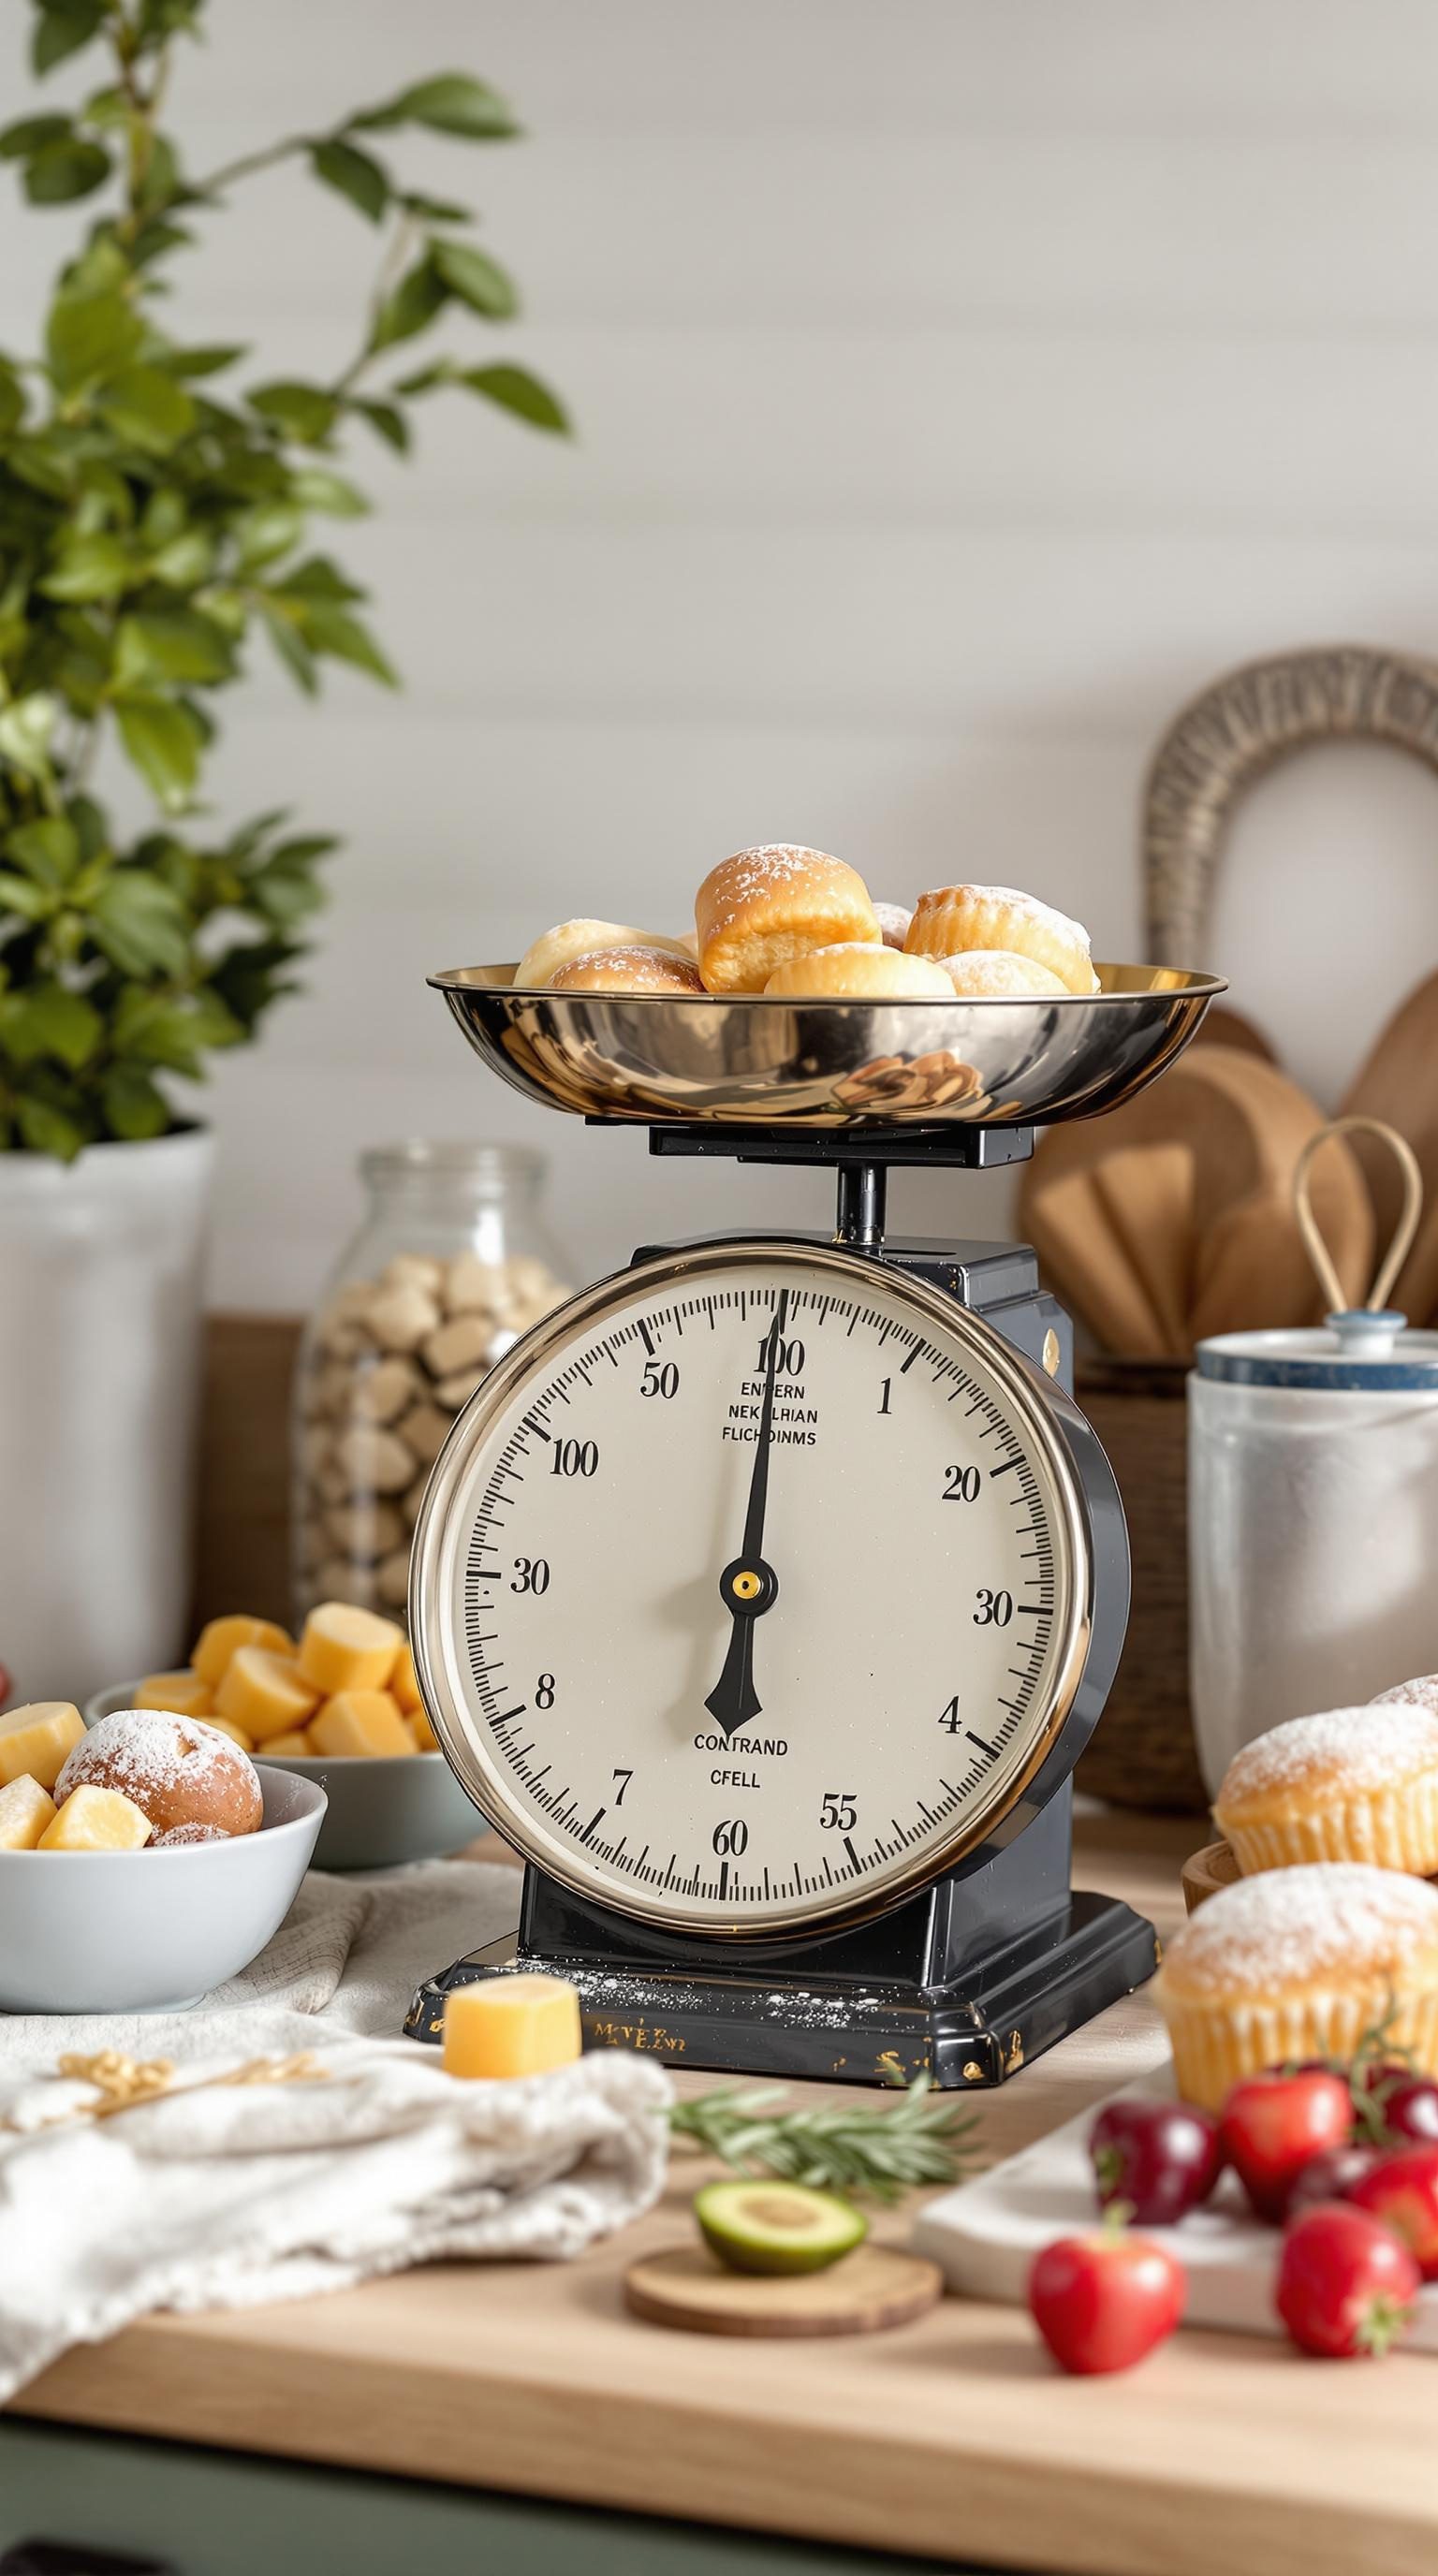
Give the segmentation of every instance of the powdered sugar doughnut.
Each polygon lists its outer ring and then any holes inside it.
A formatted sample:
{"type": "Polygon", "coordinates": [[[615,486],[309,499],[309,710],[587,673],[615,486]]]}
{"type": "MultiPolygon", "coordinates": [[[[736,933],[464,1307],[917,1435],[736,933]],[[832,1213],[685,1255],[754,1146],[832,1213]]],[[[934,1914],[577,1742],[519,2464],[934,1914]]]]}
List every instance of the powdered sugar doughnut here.
{"type": "Polygon", "coordinates": [[[150,1849],[204,1845],[235,1837],[223,1828],[213,1823],[187,1822],[170,1828],[153,1839],[150,1849]]]}
{"type": "Polygon", "coordinates": [[[549,980],[551,992],[585,991],[604,993],[630,992],[675,995],[702,995],[705,990],[697,969],[687,958],[662,951],[650,944],[612,944],[582,955],[565,965],[549,980]]]}
{"type": "Polygon", "coordinates": [[[1005,887],[954,884],[920,896],[905,944],[909,952],[944,958],[969,950],[1008,951],[1037,961],[1058,977],[1069,992],[1086,995],[1098,989],[1084,927],[1026,893],[1005,887]]]}
{"type": "Polygon", "coordinates": [[[872,906],[879,925],[884,944],[889,947],[902,950],[913,917],[911,908],[877,901],[872,906]]]}
{"type": "Polygon", "coordinates": [[[515,989],[542,988],[550,984],[561,969],[578,958],[610,947],[635,945],[670,955],[693,954],[681,940],[604,920],[578,918],[555,926],[533,942],[517,965],[513,981],[515,989]]]}
{"type": "Polygon", "coordinates": [[[1011,951],[999,949],[973,949],[939,960],[959,997],[1036,997],[1066,995],[1069,989],[1060,977],[1036,960],[1011,951]]]}
{"type": "Polygon", "coordinates": [[[713,993],[763,993],[773,974],[788,961],[822,947],[853,942],[881,946],[881,930],[862,879],[844,863],[827,854],[797,845],[764,845],[740,851],[719,864],[700,885],[695,904],[699,970],[706,988],[713,993]]]}
{"type": "Polygon", "coordinates": [[[179,1825],[212,1824],[231,1836],[252,1833],[262,1824],[263,1802],[258,1774],[247,1756],[218,1730],[202,1722],[149,1709],[119,1711],[98,1721],[72,1750],[61,1770],[55,1792],[58,1804],[84,1783],[119,1791],[146,1815],[158,1837],[179,1825]]]}
{"type": "Polygon", "coordinates": [[[788,961],[777,969],[765,987],[765,998],[790,997],[952,999],[952,987],[943,968],[930,959],[907,956],[888,946],[853,942],[833,944],[788,961]]]}

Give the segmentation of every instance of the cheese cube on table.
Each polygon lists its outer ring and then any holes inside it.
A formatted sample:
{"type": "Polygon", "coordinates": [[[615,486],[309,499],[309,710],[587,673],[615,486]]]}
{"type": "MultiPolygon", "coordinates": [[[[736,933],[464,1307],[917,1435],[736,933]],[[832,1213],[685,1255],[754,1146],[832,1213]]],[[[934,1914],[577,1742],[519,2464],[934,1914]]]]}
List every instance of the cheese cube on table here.
{"type": "Polygon", "coordinates": [[[211,1693],[216,1691],[236,1653],[244,1646],[292,1656],[295,1651],[294,1642],[282,1627],[251,1614],[235,1614],[211,1620],[204,1628],[191,1656],[194,1670],[211,1693]]]}
{"type": "Polygon", "coordinates": [[[74,1852],[139,1849],[151,1838],[151,1821],[122,1793],[86,1783],[75,1789],[64,1802],[40,1838],[37,1849],[74,1852]]]}
{"type": "Polygon", "coordinates": [[[313,1609],[307,1619],[298,1654],[299,1670],[318,1696],[332,1697],[343,1692],[382,1692],[388,1684],[404,1641],[401,1630],[392,1622],[363,1609],[339,1602],[326,1602],[313,1609]]]}
{"type": "Polygon", "coordinates": [[[216,1713],[244,1731],[256,1743],[304,1725],[321,1694],[303,1677],[293,1657],[260,1647],[244,1646],[233,1657],[221,1683],[216,1700],[216,1713]]]}
{"type": "Polygon", "coordinates": [[[390,1696],[383,1691],[353,1691],[336,1694],[324,1702],[308,1730],[313,1751],[329,1757],[413,1755],[416,1749],[409,1727],[390,1696]]]}
{"type": "Polygon", "coordinates": [[[77,1708],[68,1703],[40,1702],[20,1707],[0,1717],[0,1785],[27,1774],[47,1789],[52,1788],[68,1755],[85,1733],[84,1723],[77,1708]]]}
{"type": "Polygon", "coordinates": [[[58,1812],[47,1790],[28,1774],[22,1774],[0,1788],[0,1851],[30,1850],[36,1846],[58,1812]]]}
{"type": "Polygon", "coordinates": [[[208,1718],[213,1712],[213,1702],[209,1686],[193,1669],[183,1669],[151,1674],[139,1683],[134,1694],[134,1706],[138,1709],[153,1710],[190,1718],[208,1718]]]}
{"type": "Polygon", "coordinates": [[[578,1993],[566,1980],[541,1974],[520,1972],[481,1978],[448,1994],[444,2007],[443,2062],[448,2073],[465,2078],[494,2079],[528,2076],[572,2062],[582,2054],[582,2032],[578,1993]]]}

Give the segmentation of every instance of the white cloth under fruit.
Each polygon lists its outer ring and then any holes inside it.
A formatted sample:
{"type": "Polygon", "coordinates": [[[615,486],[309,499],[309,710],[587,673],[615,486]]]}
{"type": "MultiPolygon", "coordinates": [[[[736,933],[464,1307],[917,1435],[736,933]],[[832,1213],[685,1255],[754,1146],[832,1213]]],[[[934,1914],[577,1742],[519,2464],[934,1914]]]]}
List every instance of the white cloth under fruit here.
{"type": "Polygon", "coordinates": [[[434,1864],[369,1880],[310,1877],[282,1931],[248,1971],[192,2013],[83,2019],[0,2017],[0,2403],[73,2344],[100,2340],[156,2308],[186,2311],[306,2296],[442,2257],[568,2257],[628,2222],[658,2196],[667,2157],[667,2078],[650,2061],[605,2050],[548,2075],[503,2083],[465,2083],[445,2075],[437,2051],[393,2037],[418,1980],[513,1922],[515,1874],[493,1865],[434,1864]],[[105,2051],[133,2061],[173,2060],[165,2091],[96,2119],[96,2084],[56,2074],[61,2055],[92,2058],[105,2051]],[[254,2070],[244,2083],[220,2081],[239,2067],[254,2070]]]}

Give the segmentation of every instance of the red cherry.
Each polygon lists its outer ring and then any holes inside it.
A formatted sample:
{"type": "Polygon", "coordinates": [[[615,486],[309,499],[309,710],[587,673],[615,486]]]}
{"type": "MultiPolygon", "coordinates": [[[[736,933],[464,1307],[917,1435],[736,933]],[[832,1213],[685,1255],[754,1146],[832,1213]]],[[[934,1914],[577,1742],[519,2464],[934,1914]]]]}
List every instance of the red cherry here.
{"type": "Polygon", "coordinates": [[[1028,2305],[1044,2340],[1063,2370],[1085,2376],[1130,2368],[1177,2328],[1183,2315],[1188,2280],[1181,2264],[1159,2244],[1111,2224],[1089,2236],[1058,2239],[1040,2252],[1031,2267],[1027,2288],[1028,2305]]]}
{"type": "Polygon", "coordinates": [[[1383,2156],[1370,2174],[1352,2188],[1352,2202],[1396,2233],[1409,2249],[1424,2279],[1438,2278],[1438,2146],[1423,2145],[1383,2156]]]}
{"type": "Polygon", "coordinates": [[[1239,2174],[1256,2213],[1275,2222],[1282,2217],[1288,2194],[1301,2169],[1317,2154],[1350,2142],[1353,2106],[1348,2085],[1329,2070],[1316,2068],[1297,2073],[1253,2076],[1234,2086],[1225,2101],[1220,2126],[1221,2146],[1239,2174]]]}
{"type": "Polygon", "coordinates": [[[1402,2070],[1390,2086],[1374,2089],[1385,2136],[1396,2143],[1438,2143],[1438,2083],[1402,2070]]]}
{"type": "Polygon", "coordinates": [[[1311,2206],[1349,2198],[1354,2186],[1380,2163],[1383,2151],[1371,2145],[1354,2142],[1322,2151],[1301,2168],[1292,2185],[1285,2207],[1285,2218],[1290,2221],[1311,2206]]]}
{"type": "Polygon", "coordinates": [[[1403,2333],[1411,2321],[1419,2282],[1418,2268],[1406,2246],[1388,2228],[1349,2202],[1336,2202],[1310,2208],[1285,2232],[1276,2278],[1274,2303],[1292,2338],[1306,2351],[1332,2358],[1379,2354],[1403,2333]]]}
{"type": "Polygon", "coordinates": [[[1149,2225],[1172,2224],[1210,2197],[1222,2165],[1217,2121],[1205,2112],[1179,2102],[1134,2098],[1112,2102],[1097,2115],[1088,2136],[1100,2207],[1121,2201],[1126,2207],[1131,2221],[1149,2225]]]}

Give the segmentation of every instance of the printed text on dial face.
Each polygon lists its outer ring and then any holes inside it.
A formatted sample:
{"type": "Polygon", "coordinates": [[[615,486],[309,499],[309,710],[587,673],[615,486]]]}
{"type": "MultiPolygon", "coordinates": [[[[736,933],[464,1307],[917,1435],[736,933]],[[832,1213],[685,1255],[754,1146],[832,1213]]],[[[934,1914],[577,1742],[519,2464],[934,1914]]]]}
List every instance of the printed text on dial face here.
{"type": "Polygon", "coordinates": [[[586,1327],[521,1384],[469,1463],[453,1500],[445,1663],[471,1748],[506,1806],[618,1910],[647,1900],[700,1927],[799,1921],[851,1891],[856,1908],[877,1901],[1024,1772],[1049,1713],[1070,1585],[1049,1471],[1029,1431],[983,1363],[884,1289],[795,1264],[735,1265],[642,1297],[586,1327]],[[725,1670],[738,1622],[720,1579],[740,1561],[781,1294],[762,1555],[778,1594],[751,1623],[753,1715],[726,1729],[705,1705],[725,1670]]]}

